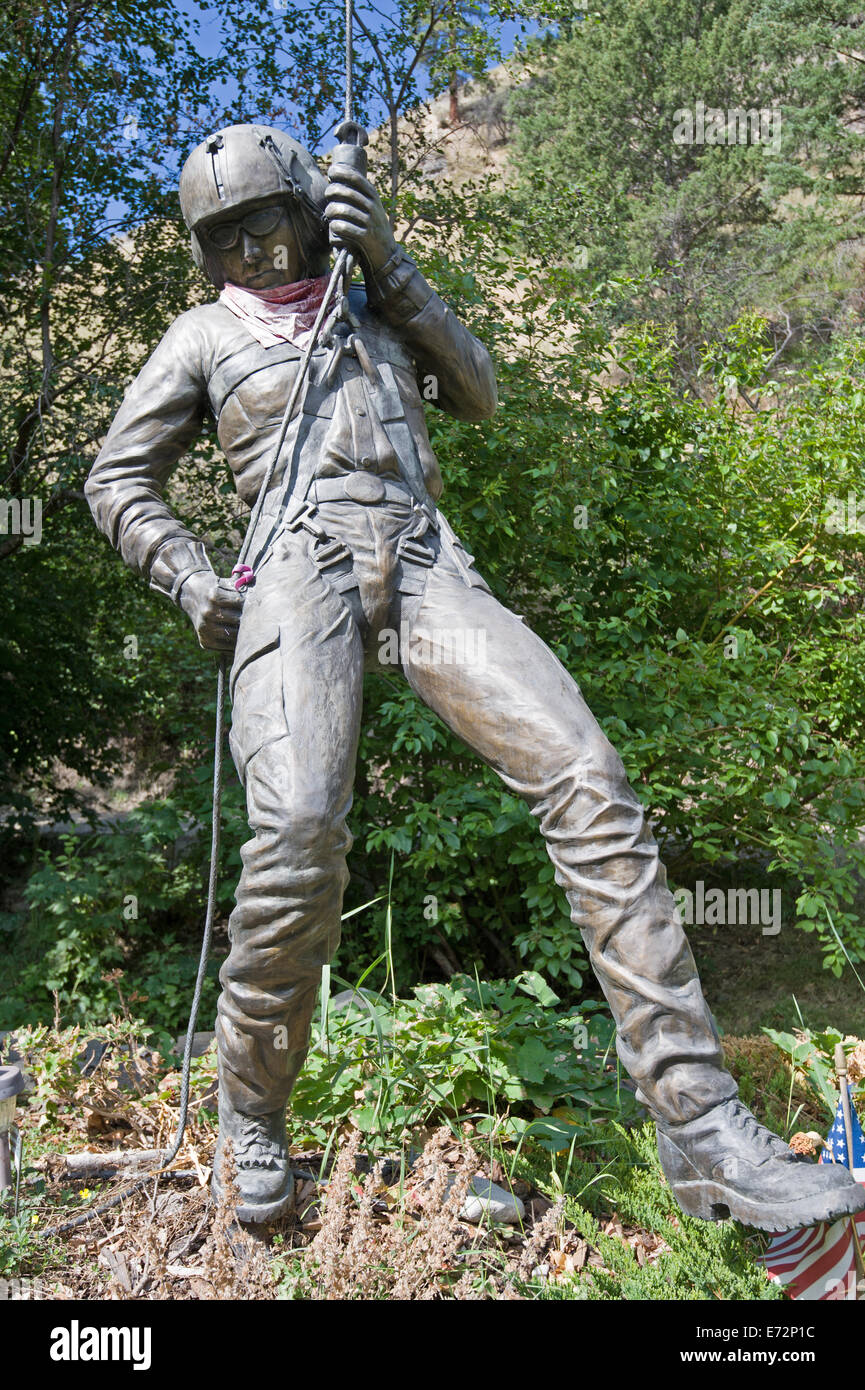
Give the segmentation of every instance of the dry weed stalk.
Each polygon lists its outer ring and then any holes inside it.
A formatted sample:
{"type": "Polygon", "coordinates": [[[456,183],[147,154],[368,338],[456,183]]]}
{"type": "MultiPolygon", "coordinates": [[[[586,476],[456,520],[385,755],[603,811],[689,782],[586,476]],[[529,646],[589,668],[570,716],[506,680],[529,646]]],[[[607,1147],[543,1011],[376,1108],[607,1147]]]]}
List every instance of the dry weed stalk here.
{"type": "Polygon", "coordinates": [[[560,1239],[562,1222],[564,1218],[564,1199],[560,1198],[555,1204],[549,1208],[540,1220],[536,1222],[521,1255],[518,1268],[521,1276],[529,1278],[536,1267],[543,1263],[544,1258],[553,1242],[560,1239]]]}
{"type": "Polygon", "coordinates": [[[252,1234],[245,1232],[238,1220],[237,1213],[240,1197],[235,1178],[232,1142],[226,1139],[223,1171],[225,1175],[222,1196],[215,1209],[211,1233],[201,1252],[202,1277],[196,1284],[196,1295],[203,1300],[271,1299],[274,1295],[274,1282],[263,1246],[252,1234]]]}
{"type": "Polygon", "coordinates": [[[853,1051],[848,1056],[847,1061],[849,1081],[854,1084],[865,1081],[865,1042],[853,1036],[849,1036],[844,1039],[846,1044],[854,1043],[853,1051]]]}
{"type": "Polygon", "coordinates": [[[454,1268],[460,1249],[465,1242],[465,1231],[459,1221],[459,1214],[466,1200],[476,1165],[474,1154],[464,1142],[458,1142],[462,1166],[448,1191],[449,1174],[443,1151],[453,1149],[454,1137],[447,1128],[441,1128],[432,1135],[416,1165],[418,1178],[430,1184],[423,1203],[424,1213],[409,1241],[403,1240],[401,1244],[402,1257],[392,1296],[402,1299],[429,1299],[441,1296],[440,1279],[442,1274],[454,1268]]]}
{"type": "Polygon", "coordinates": [[[431,1137],[417,1163],[411,1193],[424,1189],[420,1214],[416,1219],[408,1212],[405,1196],[398,1209],[380,1219],[375,1208],[384,1188],[381,1162],[359,1183],[354,1175],[363,1135],[356,1130],[340,1152],[328,1188],[321,1228],[309,1248],[309,1257],[315,1264],[314,1279],[318,1298],[328,1300],[349,1298],[419,1300],[442,1297],[442,1276],[453,1269],[467,1234],[458,1217],[467,1195],[476,1162],[466,1146],[459,1145],[464,1167],[452,1183],[442,1152],[453,1148],[454,1138],[446,1128],[431,1137]]]}
{"type": "Polygon", "coordinates": [[[167,1249],[170,1230],[152,1220],[141,1220],[141,1196],[135,1196],[124,1202],[118,1209],[113,1228],[103,1246],[98,1262],[110,1270],[108,1293],[110,1299],[127,1300],[168,1297],[167,1272],[167,1249]]]}
{"type": "Polygon", "coordinates": [[[347,1142],[340,1150],[327,1187],[321,1226],[309,1249],[318,1266],[316,1281],[320,1298],[335,1299],[350,1297],[350,1281],[346,1276],[346,1267],[343,1261],[346,1232],[350,1229],[353,1200],[352,1187],[357,1156],[361,1141],[361,1133],[356,1129],[347,1142]]]}

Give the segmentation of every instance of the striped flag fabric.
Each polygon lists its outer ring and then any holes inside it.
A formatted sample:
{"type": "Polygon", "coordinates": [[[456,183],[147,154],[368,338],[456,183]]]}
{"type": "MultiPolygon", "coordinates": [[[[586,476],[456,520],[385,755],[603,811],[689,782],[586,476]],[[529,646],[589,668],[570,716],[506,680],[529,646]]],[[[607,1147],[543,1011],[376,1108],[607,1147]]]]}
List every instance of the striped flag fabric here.
{"type": "MultiPolygon", "coordinates": [[[[786,1288],[792,1299],[806,1301],[840,1301],[855,1300],[857,1295],[857,1268],[853,1226],[855,1220],[860,1249],[865,1252],[865,1211],[854,1218],[844,1217],[832,1223],[821,1222],[811,1226],[773,1235],[767,1251],[757,1259],[765,1265],[769,1279],[786,1288]]],[[[821,1154],[820,1162],[841,1163],[849,1167],[857,1181],[865,1184],[865,1136],[851,1100],[853,1152],[848,1156],[842,1103],[840,1098],[834,1121],[821,1154]]]]}

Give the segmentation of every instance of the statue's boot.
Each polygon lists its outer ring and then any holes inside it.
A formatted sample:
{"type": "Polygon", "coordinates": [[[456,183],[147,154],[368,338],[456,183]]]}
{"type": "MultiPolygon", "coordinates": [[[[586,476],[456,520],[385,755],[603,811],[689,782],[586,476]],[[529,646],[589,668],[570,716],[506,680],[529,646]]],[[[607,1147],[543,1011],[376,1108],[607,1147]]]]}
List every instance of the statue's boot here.
{"type": "Polygon", "coordinates": [[[865,1186],[858,1183],[844,1165],[815,1163],[802,1155],[794,1154],[780,1138],[759,1123],[739,1099],[729,1099],[685,1124],[657,1123],[659,1154],[664,1172],[680,1207],[690,1216],[717,1221],[731,1217],[747,1225],[778,1232],[865,1210],[865,1186]]]}
{"type": "Polygon", "coordinates": [[[214,1161],[211,1189],[214,1200],[219,1201],[223,1196],[228,1179],[226,1141],[231,1140],[232,1175],[239,1194],[237,1217],[243,1223],[259,1223],[275,1220],[289,1209],[293,1203],[294,1186],[286,1137],[285,1108],[264,1116],[249,1116],[235,1109],[223,1096],[219,1106],[219,1136],[214,1161]]]}

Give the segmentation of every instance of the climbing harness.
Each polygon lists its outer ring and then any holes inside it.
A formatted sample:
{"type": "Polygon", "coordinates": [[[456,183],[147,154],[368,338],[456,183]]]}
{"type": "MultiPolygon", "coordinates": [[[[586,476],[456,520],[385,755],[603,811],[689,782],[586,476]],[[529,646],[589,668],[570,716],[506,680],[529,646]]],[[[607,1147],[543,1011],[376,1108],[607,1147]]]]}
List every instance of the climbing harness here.
{"type": "MultiPolygon", "coordinates": [[[[356,331],[360,326],[349,305],[348,292],[355,266],[354,258],[347,247],[336,244],[335,262],[283,415],[276,445],[261,483],[237,562],[230,573],[236,590],[241,593],[254,581],[255,572],[248,559],[291,423],[316,347],[332,348],[324,374],[325,383],[332,386],[342,355],[354,353],[365,370],[370,364],[356,331]]],[[[223,654],[218,661],[210,863],[204,931],[182,1061],[179,1118],[172,1142],[162,1156],[160,1167],[133,1181],[118,1192],[66,1222],[43,1229],[42,1236],[58,1235],[89,1222],[170,1169],[182,1147],[188,1120],[191,1065],[196,1024],[212,942],[218,876],[223,768],[224,710],[228,657],[223,654]]],[[[345,15],[346,58],[345,79],[345,117],[335,132],[340,142],[331,154],[331,164],[347,164],[366,175],[366,131],[353,118],[353,0],[346,0],[345,15]]],[[[294,452],[280,493],[276,516],[281,517],[295,485],[294,452]]]]}

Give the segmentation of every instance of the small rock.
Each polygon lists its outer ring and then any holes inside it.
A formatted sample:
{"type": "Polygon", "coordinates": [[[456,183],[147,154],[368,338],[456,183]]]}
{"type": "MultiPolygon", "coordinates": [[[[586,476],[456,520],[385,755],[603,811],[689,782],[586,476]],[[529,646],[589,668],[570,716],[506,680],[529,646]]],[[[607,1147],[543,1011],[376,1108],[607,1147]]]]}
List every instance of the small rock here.
{"type": "MultiPolygon", "coordinates": [[[[193,1034],[192,1055],[193,1060],[205,1054],[215,1037],[215,1031],[197,1031],[193,1034]]],[[[175,1040],[175,1050],[181,1057],[184,1053],[188,1034],[184,1033],[175,1040]]]]}
{"type": "Polygon", "coordinates": [[[16,1039],[14,1031],[0,1031],[0,1061],[4,1064],[14,1064],[23,1060],[20,1053],[16,1051],[16,1039]]]}
{"type": "Polygon", "coordinates": [[[381,996],[373,991],[361,988],[350,988],[330,997],[328,1008],[328,1012],[332,1014],[353,1009],[368,1011],[364,1001],[368,1001],[373,1006],[381,1002],[381,996]]]}
{"type": "MultiPolygon", "coordinates": [[[[519,1224],[525,1216],[525,1208],[521,1199],[481,1175],[476,1175],[471,1182],[469,1194],[459,1214],[461,1219],[471,1224],[479,1224],[484,1218],[494,1223],[513,1225],[519,1224]]],[[[456,1179],[451,1177],[448,1184],[449,1191],[456,1179]]]]}
{"type": "Polygon", "coordinates": [[[35,1092],[37,1088],[29,1069],[31,1062],[30,1057],[23,1055],[16,1050],[17,1040],[13,1032],[2,1032],[0,1036],[0,1065],[15,1065],[21,1068],[24,1079],[23,1094],[35,1092]]]}
{"type": "Polygon", "coordinates": [[[199,1098],[200,1105],[207,1109],[214,1109],[212,1102],[218,1101],[218,1082],[213,1080],[199,1098]]]}
{"type": "Polygon", "coordinates": [[[75,1057],[75,1064],[82,1076],[89,1079],[97,1073],[103,1063],[114,1062],[117,1067],[116,1079],[117,1088],[122,1091],[136,1091],[140,1093],[147,1079],[139,1063],[148,1064],[153,1054],[148,1048],[135,1048],[127,1043],[115,1044],[105,1039],[93,1038],[86,1042],[84,1050],[75,1057]]]}
{"type": "Polygon", "coordinates": [[[546,1197],[539,1195],[531,1199],[529,1203],[529,1210],[532,1221],[537,1222],[553,1207],[554,1203],[546,1197]]]}
{"type": "Polygon", "coordinates": [[[75,1063],[81,1075],[88,1078],[92,1076],[110,1049],[110,1045],[105,1039],[91,1039],[86,1042],[84,1051],[76,1056],[75,1063]]]}

